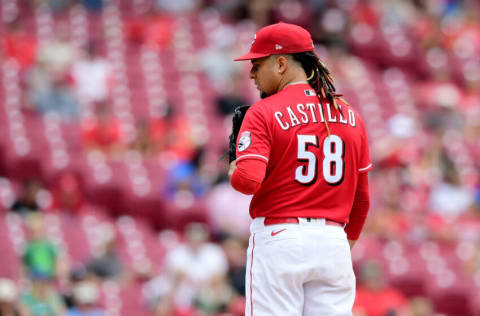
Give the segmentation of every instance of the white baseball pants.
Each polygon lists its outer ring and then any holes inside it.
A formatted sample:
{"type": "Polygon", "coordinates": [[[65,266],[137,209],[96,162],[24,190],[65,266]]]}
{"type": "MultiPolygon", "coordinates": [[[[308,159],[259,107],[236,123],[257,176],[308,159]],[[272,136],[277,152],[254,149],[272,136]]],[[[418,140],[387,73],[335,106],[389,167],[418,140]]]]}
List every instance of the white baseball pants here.
{"type": "Polygon", "coordinates": [[[355,295],[355,276],[353,270],[349,245],[346,235],[342,227],[338,226],[325,225],[325,219],[315,219],[311,223],[300,217],[300,224],[280,224],[264,226],[264,218],[255,218],[250,226],[251,232],[247,256],[246,279],[246,305],[245,316],[352,316],[352,311],[355,295]]]}

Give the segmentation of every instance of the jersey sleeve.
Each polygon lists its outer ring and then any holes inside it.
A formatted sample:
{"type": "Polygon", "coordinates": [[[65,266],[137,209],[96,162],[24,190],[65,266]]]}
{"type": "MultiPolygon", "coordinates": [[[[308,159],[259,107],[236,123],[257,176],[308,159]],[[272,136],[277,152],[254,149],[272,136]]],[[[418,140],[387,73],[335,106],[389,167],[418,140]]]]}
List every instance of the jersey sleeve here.
{"type": "Polygon", "coordinates": [[[349,221],[345,228],[345,232],[347,233],[347,238],[351,240],[357,240],[359,237],[365,223],[370,204],[369,193],[368,174],[364,173],[359,176],[359,179],[351,211],[349,217],[349,221]]]}
{"type": "Polygon", "coordinates": [[[362,119],[361,124],[361,142],[360,157],[359,170],[358,168],[359,173],[363,173],[367,172],[371,170],[373,166],[370,157],[368,140],[366,130],[362,119]]]}
{"type": "Polygon", "coordinates": [[[252,106],[247,112],[238,135],[236,152],[237,160],[238,161],[245,159],[258,159],[268,163],[270,155],[271,143],[270,132],[266,121],[265,114],[256,107],[252,106]]]}
{"type": "Polygon", "coordinates": [[[231,178],[231,182],[232,186],[238,191],[245,194],[253,194],[257,192],[260,187],[265,177],[267,164],[264,160],[250,159],[243,159],[238,162],[237,167],[234,172],[231,178]]]}

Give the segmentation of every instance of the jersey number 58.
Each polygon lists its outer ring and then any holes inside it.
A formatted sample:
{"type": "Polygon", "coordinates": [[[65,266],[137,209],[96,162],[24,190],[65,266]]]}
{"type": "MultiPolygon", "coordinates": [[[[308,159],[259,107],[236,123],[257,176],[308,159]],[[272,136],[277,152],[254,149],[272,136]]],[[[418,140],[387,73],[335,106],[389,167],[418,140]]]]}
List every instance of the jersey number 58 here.
{"type": "MultiPolygon", "coordinates": [[[[325,181],[330,185],[338,185],[343,181],[345,166],[344,162],[345,148],[343,140],[337,135],[332,134],[326,137],[323,142],[323,152],[324,156],[322,170],[325,181]]],[[[312,185],[317,179],[318,168],[317,157],[309,148],[311,146],[318,148],[318,137],[314,135],[297,135],[298,146],[297,161],[306,163],[306,165],[298,166],[295,171],[295,181],[296,181],[303,185],[312,185]]]]}

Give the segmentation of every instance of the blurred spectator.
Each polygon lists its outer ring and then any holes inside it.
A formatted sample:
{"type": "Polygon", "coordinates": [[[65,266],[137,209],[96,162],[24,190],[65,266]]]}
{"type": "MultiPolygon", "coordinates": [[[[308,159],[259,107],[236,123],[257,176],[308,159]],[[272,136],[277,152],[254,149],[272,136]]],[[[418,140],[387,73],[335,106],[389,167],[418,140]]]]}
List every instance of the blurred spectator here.
{"type": "Polygon", "coordinates": [[[312,19],[312,11],[308,4],[304,1],[296,0],[283,0],[277,2],[273,9],[272,16],[274,21],[281,21],[286,23],[290,23],[294,24],[299,25],[305,28],[309,26],[310,22],[312,19]]]}
{"type": "Polygon", "coordinates": [[[136,137],[129,144],[130,147],[146,155],[158,155],[162,165],[167,169],[171,169],[174,165],[186,162],[192,162],[198,157],[198,153],[203,150],[200,146],[202,143],[202,139],[197,139],[198,134],[194,134],[187,116],[177,114],[171,105],[167,105],[165,113],[157,117],[148,119],[139,119],[137,126],[136,137]]]}
{"type": "Polygon", "coordinates": [[[225,239],[222,243],[224,252],[229,264],[228,274],[213,276],[212,279],[204,283],[199,289],[194,298],[194,304],[197,310],[210,315],[215,315],[221,312],[226,312],[230,307],[231,303],[237,295],[244,296],[245,284],[245,274],[246,250],[245,243],[231,236],[225,239]]]}
{"type": "Polygon", "coordinates": [[[208,217],[211,224],[218,230],[231,234],[241,236],[248,236],[251,219],[250,214],[245,210],[248,210],[252,197],[250,196],[244,195],[234,190],[228,181],[222,181],[214,186],[209,192],[207,198],[208,217]]]}
{"type": "Polygon", "coordinates": [[[79,214],[80,211],[85,202],[83,194],[81,190],[79,181],[75,174],[66,172],[68,173],[62,173],[52,191],[53,200],[52,209],[73,214],[79,214]]]}
{"type": "Polygon", "coordinates": [[[86,118],[82,123],[82,136],[84,145],[86,149],[93,150],[98,149],[110,153],[114,153],[120,151],[122,146],[122,139],[123,135],[121,129],[119,120],[111,113],[106,103],[100,103],[96,105],[95,112],[95,117],[86,118]]]}
{"type": "Polygon", "coordinates": [[[58,252],[53,243],[48,240],[46,236],[44,220],[42,214],[31,214],[27,219],[27,223],[29,231],[29,237],[25,251],[23,255],[23,262],[27,275],[38,279],[48,281],[54,279],[57,275],[57,268],[59,267],[58,260],[58,252]]]}
{"type": "Polygon", "coordinates": [[[103,8],[104,2],[104,0],[82,0],[83,3],[86,8],[92,11],[99,11],[103,8]]]}
{"type": "Polygon", "coordinates": [[[0,316],[27,316],[26,310],[22,309],[17,300],[17,288],[15,284],[12,280],[3,278],[0,281],[0,316]]]}
{"type": "Polygon", "coordinates": [[[471,247],[462,255],[467,258],[466,259],[465,266],[464,268],[467,273],[475,279],[478,280],[480,277],[480,244],[480,240],[478,240],[469,244],[467,244],[471,247]]]}
{"type": "Polygon", "coordinates": [[[335,3],[332,1],[324,3],[325,7],[320,10],[316,11],[319,16],[316,18],[308,20],[308,23],[313,22],[312,28],[313,30],[312,34],[314,41],[318,42],[325,45],[330,46],[345,47],[345,41],[348,37],[347,30],[348,32],[348,17],[345,11],[339,8],[338,1],[335,3]]]}
{"type": "Polygon", "coordinates": [[[69,272],[68,284],[62,292],[62,295],[66,305],[67,309],[71,309],[75,306],[74,295],[73,290],[77,284],[79,284],[84,281],[88,280],[88,276],[86,268],[83,264],[79,263],[72,265],[69,272]]]}
{"type": "Polygon", "coordinates": [[[458,241],[475,242],[480,240],[478,233],[480,230],[480,201],[477,199],[476,203],[471,206],[468,211],[461,214],[455,221],[453,225],[455,228],[455,235],[458,241]]]}
{"type": "Polygon", "coordinates": [[[399,291],[385,283],[380,264],[375,261],[364,262],[359,271],[360,286],[358,286],[354,308],[355,315],[381,316],[390,315],[396,315],[406,310],[408,306],[408,302],[405,296],[399,291]]]}
{"type": "Polygon", "coordinates": [[[229,304],[233,297],[233,290],[227,282],[224,275],[219,275],[213,277],[208,281],[203,284],[198,290],[195,296],[194,300],[194,304],[199,311],[210,315],[214,315],[226,311],[229,304]]]}
{"type": "MultiPolygon", "coordinates": [[[[366,232],[372,233],[380,239],[385,240],[402,240],[406,239],[413,228],[412,221],[412,214],[404,211],[401,204],[399,195],[400,191],[395,184],[385,184],[385,188],[387,189],[380,198],[381,202],[378,210],[371,212],[370,214],[365,228],[366,232]]],[[[393,172],[384,171],[385,175],[393,173],[393,172]]]]}
{"type": "Polygon", "coordinates": [[[68,28],[64,25],[58,25],[56,29],[57,33],[55,39],[50,42],[43,43],[39,45],[37,57],[37,64],[30,77],[31,98],[37,110],[42,113],[53,111],[60,114],[65,118],[72,119],[76,117],[78,113],[78,105],[72,87],[72,79],[70,73],[72,64],[77,57],[77,52],[75,48],[68,39],[68,28]]]}
{"type": "Polygon", "coordinates": [[[194,138],[188,120],[184,117],[178,116],[174,116],[174,110],[172,106],[168,106],[165,115],[152,119],[142,119],[137,123],[136,137],[130,144],[131,148],[147,156],[152,155],[157,155],[165,157],[170,161],[165,163],[168,168],[182,160],[193,161],[198,158],[198,154],[202,149],[196,143],[194,138]]]}
{"type": "Polygon", "coordinates": [[[16,19],[5,26],[7,29],[5,33],[2,37],[2,50],[4,58],[12,58],[17,61],[21,69],[25,70],[32,66],[36,59],[37,43],[36,38],[30,34],[25,28],[22,18],[18,17],[16,19]]]}
{"type": "Polygon", "coordinates": [[[61,297],[52,285],[51,280],[41,273],[39,273],[32,276],[31,285],[21,296],[20,302],[28,312],[28,316],[53,316],[64,315],[65,311],[65,307],[61,297]]]}
{"type": "Polygon", "coordinates": [[[174,105],[169,104],[167,108],[165,116],[152,120],[150,126],[150,139],[154,142],[156,150],[159,153],[161,160],[163,156],[168,161],[164,164],[168,168],[172,166],[179,161],[192,161],[196,155],[197,146],[194,133],[188,119],[185,115],[178,113],[174,105]]]}
{"type": "MultiPolygon", "coordinates": [[[[239,44],[236,40],[236,31],[234,27],[229,25],[220,25],[207,34],[208,38],[208,46],[198,53],[198,57],[202,71],[208,76],[210,83],[220,95],[220,99],[224,94],[225,97],[232,96],[238,99],[242,98],[239,94],[238,88],[241,78],[241,71],[243,68],[237,63],[232,63],[232,61],[238,54],[236,50],[239,44]]],[[[232,113],[231,108],[226,113],[232,113]]]]}
{"type": "Polygon", "coordinates": [[[114,228],[110,224],[106,224],[101,227],[102,247],[99,253],[94,254],[94,257],[88,261],[86,265],[87,269],[87,272],[100,279],[122,280],[125,276],[125,271],[124,266],[118,253],[118,240],[114,228]]]}
{"type": "Polygon", "coordinates": [[[245,283],[246,261],[247,259],[246,254],[248,246],[248,241],[244,238],[233,235],[229,235],[227,234],[221,244],[227,259],[229,266],[227,276],[229,284],[231,285],[236,295],[243,296],[245,293],[245,283]]]}
{"type": "Polygon", "coordinates": [[[138,123],[136,131],[136,135],[134,141],[130,144],[130,148],[135,151],[140,153],[144,156],[149,156],[155,153],[157,149],[157,143],[153,141],[151,133],[151,126],[149,120],[143,119],[138,123]]]}
{"type": "Polygon", "coordinates": [[[29,240],[25,251],[23,255],[23,263],[26,271],[31,280],[31,287],[21,295],[21,303],[28,311],[30,316],[54,316],[63,314],[64,310],[64,304],[62,298],[56,291],[53,286],[53,281],[59,274],[59,269],[62,265],[59,260],[58,252],[54,245],[46,238],[44,220],[42,214],[31,214],[27,220],[29,231],[29,240]]]}
{"type": "Polygon", "coordinates": [[[216,244],[208,241],[209,237],[209,232],[204,224],[196,223],[190,223],[185,228],[185,243],[179,245],[172,249],[166,254],[165,263],[165,272],[173,277],[174,283],[172,287],[174,299],[174,306],[185,307],[191,306],[198,291],[209,284],[216,285],[215,280],[220,280],[225,277],[227,271],[228,265],[225,255],[220,247],[216,244]]]}
{"type": "Polygon", "coordinates": [[[90,42],[85,49],[82,56],[75,61],[72,68],[72,74],[74,82],[74,87],[79,98],[81,100],[86,103],[97,103],[106,101],[108,95],[111,72],[110,65],[107,60],[99,55],[95,42],[90,42]]]}
{"type": "Polygon", "coordinates": [[[55,26],[55,35],[51,41],[43,43],[41,43],[38,49],[37,60],[38,64],[42,66],[47,72],[51,73],[54,78],[65,77],[68,75],[74,62],[78,59],[78,51],[69,38],[69,25],[64,22],[55,26]]]}
{"type": "Polygon", "coordinates": [[[154,143],[163,167],[168,170],[168,175],[164,188],[165,198],[172,200],[181,208],[189,208],[197,197],[203,196],[206,192],[208,183],[205,183],[204,179],[200,177],[198,172],[203,162],[205,148],[196,143],[193,131],[188,120],[185,116],[176,114],[173,106],[169,105],[166,112],[165,116],[157,119],[152,122],[150,130],[150,138],[154,143]]]}
{"type": "Polygon", "coordinates": [[[473,193],[468,188],[462,187],[459,181],[458,174],[454,168],[450,167],[446,173],[443,181],[434,186],[430,198],[430,206],[432,211],[448,218],[454,218],[466,211],[471,207],[474,201],[473,193]]]}
{"type": "Polygon", "coordinates": [[[73,289],[73,298],[75,303],[75,307],[68,310],[67,316],[102,316],[106,315],[104,311],[96,306],[98,302],[99,296],[99,292],[96,284],[92,282],[88,281],[84,281],[75,285],[73,289]]]}
{"type": "Polygon", "coordinates": [[[166,12],[179,15],[184,14],[193,13],[201,7],[202,1],[200,0],[179,0],[175,1],[163,0],[154,0],[155,8],[160,12],[166,12]]]}
{"type": "Polygon", "coordinates": [[[228,310],[227,315],[238,316],[243,316],[244,314],[245,307],[246,301],[244,296],[237,296],[231,301],[228,310]]]}
{"type": "Polygon", "coordinates": [[[11,207],[12,211],[19,213],[23,215],[38,211],[40,210],[39,201],[42,187],[39,179],[31,178],[24,181],[22,191],[11,207]]]}
{"type": "Polygon", "coordinates": [[[74,1],[70,0],[44,0],[40,2],[42,2],[49,6],[52,10],[57,12],[61,12],[69,8],[74,1]]]}
{"type": "Polygon", "coordinates": [[[161,113],[156,117],[148,120],[140,121],[139,131],[140,135],[134,144],[135,147],[140,147],[144,146],[156,153],[161,152],[167,149],[167,144],[174,125],[175,117],[174,115],[175,111],[172,104],[166,103],[161,113]]]}
{"type": "Polygon", "coordinates": [[[250,18],[256,26],[258,28],[262,27],[270,23],[271,21],[272,8],[275,6],[275,1],[269,0],[253,0],[248,2],[248,14],[250,18]]]}
{"type": "Polygon", "coordinates": [[[410,304],[408,311],[401,316],[433,316],[435,315],[432,302],[428,298],[422,297],[414,297],[409,300],[409,306],[410,304]]]}
{"type": "Polygon", "coordinates": [[[462,95],[462,90],[453,82],[452,82],[448,76],[448,74],[438,73],[438,77],[436,80],[426,81],[417,85],[417,99],[419,103],[428,106],[449,108],[456,107],[460,104],[460,102],[462,95]]]}
{"type": "Polygon", "coordinates": [[[164,197],[169,200],[174,202],[176,206],[182,209],[190,208],[194,203],[197,198],[201,197],[206,193],[208,186],[198,174],[196,166],[192,162],[182,161],[178,161],[169,169],[167,180],[165,184],[165,193],[164,197]]]}
{"type": "Polygon", "coordinates": [[[201,316],[194,308],[190,307],[174,307],[171,301],[169,296],[167,296],[159,299],[155,306],[152,313],[156,316],[201,316]]]}
{"type": "Polygon", "coordinates": [[[57,78],[51,83],[53,84],[44,91],[40,91],[34,96],[37,111],[41,113],[56,112],[66,119],[73,119],[77,117],[78,113],[78,106],[77,101],[74,96],[73,91],[69,83],[65,81],[65,78],[57,78]]]}
{"type": "Polygon", "coordinates": [[[197,314],[192,306],[178,306],[175,301],[175,295],[177,291],[178,283],[178,277],[176,280],[173,275],[164,274],[154,278],[145,284],[143,290],[145,298],[153,314],[157,316],[197,316],[197,314]]]}
{"type": "Polygon", "coordinates": [[[156,12],[151,8],[146,8],[146,10],[138,15],[133,16],[130,20],[126,22],[125,31],[127,39],[137,44],[144,44],[151,48],[159,51],[163,51],[170,46],[175,29],[174,26],[174,18],[163,11],[156,12]]]}

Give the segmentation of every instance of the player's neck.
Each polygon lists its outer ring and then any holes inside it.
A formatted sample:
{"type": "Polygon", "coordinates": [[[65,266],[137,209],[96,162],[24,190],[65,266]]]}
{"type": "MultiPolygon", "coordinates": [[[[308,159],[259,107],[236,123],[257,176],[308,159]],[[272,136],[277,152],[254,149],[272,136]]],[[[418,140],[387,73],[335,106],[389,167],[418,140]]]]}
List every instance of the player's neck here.
{"type": "Polygon", "coordinates": [[[286,87],[292,85],[304,83],[308,83],[305,73],[303,71],[300,73],[296,73],[291,76],[287,77],[284,77],[286,80],[285,79],[283,83],[281,80],[278,91],[280,91],[286,87]]]}

